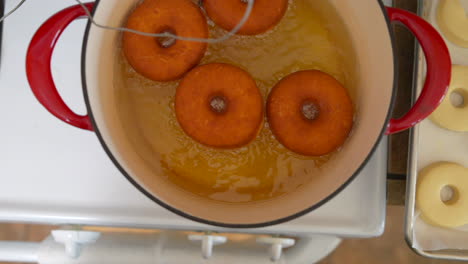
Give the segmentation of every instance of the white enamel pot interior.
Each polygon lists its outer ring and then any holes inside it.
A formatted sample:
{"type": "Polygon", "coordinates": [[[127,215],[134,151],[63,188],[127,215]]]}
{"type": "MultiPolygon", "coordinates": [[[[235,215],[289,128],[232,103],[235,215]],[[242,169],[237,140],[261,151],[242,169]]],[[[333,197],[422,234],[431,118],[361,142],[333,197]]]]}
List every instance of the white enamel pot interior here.
{"type": "MultiPolygon", "coordinates": [[[[235,227],[257,227],[280,223],[307,213],[323,204],[340,191],[355,177],[369,158],[385,130],[392,104],[394,89],[395,66],[391,30],[383,5],[380,1],[372,0],[351,1],[347,0],[328,0],[344,21],[346,29],[337,29],[336,35],[348,38],[347,42],[352,43],[350,47],[356,56],[350,60],[354,65],[349,66],[355,76],[356,84],[359,88],[359,95],[355,100],[357,112],[353,131],[346,144],[333,161],[328,163],[323,175],[294,192],[271,200],[253,203],[231,204],[216,202],[187,193],[167,180],[163,175],[155,175],[136,151],[125,135],[118,113],[118,106],[114,89],[114,74],[113,66],[116,62],[116,54],[120,39],[120,32],[105,30],[89,25],[86,34],[83,53],[83,83],[86,101],[93,125],[103,146],[120,171],[141,191],[154,201],[172,211],[196,221],[220,226],[235,227]]],[[[138,0],[100,0],[95,3],[94,18],[101,23],[113,26],[123,26],[126,18],[138,0]]],[[[317,4],[322,1],[310,0],[317,4]]],[[[329,21],[331,25],[337,22],[329,21]]]]}

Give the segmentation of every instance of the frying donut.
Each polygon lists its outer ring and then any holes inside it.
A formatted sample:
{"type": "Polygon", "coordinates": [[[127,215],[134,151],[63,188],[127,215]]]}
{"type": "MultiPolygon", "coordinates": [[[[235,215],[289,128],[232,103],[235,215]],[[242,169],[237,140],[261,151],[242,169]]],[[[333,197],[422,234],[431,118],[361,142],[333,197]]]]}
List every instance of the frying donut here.
{"type": "Polygon", "coordinates": [[[263,106],[262,97],[256,83],[248,73],[237,67],[227,64],[215,63],[196,67],[183,78],[176,91],[175,108],[177,119],[185,133],[198,142],[207,146],[218,148],[236,148],[246,145],[256,137],[263,123],[263,106]]]}
{"type": "MultiPolygon", "coordinates": [[[[288,0],[255,0],[250,17],[238,32],[238,34],[245,35],[254,35],[262,33],[273,27],[279,22],[286,12],[288,4],[288,0]]],[[[247,5],[247,1],[243,0],[204,0],[204,7],[208,15],[217,25],[226,30],[230,31],[238,24],[244,15],[247,5]]]]}
{"type": "Polygon", "coordinates": [[[344,143],[353,125],[353,107],[352,102],[345,88],[331,76],[318,70],[306,70],[294,73],[284,78],[272,89],[267,102],[267,116],[271,129],[278,141],[291,151],[306,156],[319,156],[327,154],[335,150],[344,143]]]}
{"type": "MultiPolygon", "coordinates": [[[[205,43],[149,37],[127,32],[123,33],[123,51],[130,65],[139,73],[147,78],[156,81],[169,81],[177,79],[181,77],[201,60],[207,48],[207,44],[205,43]]],[[[145,0],[132,12],[125,27],[143,32],[154,33],[162,33],[166,32],[175,34],[179,36],[188,37],[207,38],[209,34],[208,26],[205,17],[198,6],[194,4],[191,0],[145,0]]]]}

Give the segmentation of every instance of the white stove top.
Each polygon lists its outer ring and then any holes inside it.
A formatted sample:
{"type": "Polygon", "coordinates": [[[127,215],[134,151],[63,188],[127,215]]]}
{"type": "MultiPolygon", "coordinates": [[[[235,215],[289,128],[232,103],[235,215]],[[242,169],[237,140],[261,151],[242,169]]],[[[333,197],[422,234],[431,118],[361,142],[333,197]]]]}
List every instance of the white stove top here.
{"type": "MultiPolygon", "coordinates": [[[[0,221],[13,221],[58,224],[72,224],[201,230],[226,230],[192,222],[170,212],[149,200],[128,182],[114,166],[101,147],[94,133],[72,127],[58,120],[46,111],[37,101],[30,90],[25,73],[25,55],[30,40],[35,31],[48,17],[65,7],[76,4],[73,0],[28,0],[21,9],[4,21],[3,46],[0,70],[0,179],[0,221]]],[[[380,235],[383,231],[385,218],[387,145],[385,137],[370,162],[357,178],[341,193],[322,207],[302,217],[287,223],[267,228],[251,230],[247,232],[302,234],[331,234],[340,236],[367,237],[380,235]]],[[[71,107],[81,113],[85,112],[81,87],[80,66],[81,47],[86,20],[81,20],[73,23],[62,36],[53,56],[53,74],[60,93],[71,107]]],[[[6,11],[18,1],[6,0],[6,11]]]]}

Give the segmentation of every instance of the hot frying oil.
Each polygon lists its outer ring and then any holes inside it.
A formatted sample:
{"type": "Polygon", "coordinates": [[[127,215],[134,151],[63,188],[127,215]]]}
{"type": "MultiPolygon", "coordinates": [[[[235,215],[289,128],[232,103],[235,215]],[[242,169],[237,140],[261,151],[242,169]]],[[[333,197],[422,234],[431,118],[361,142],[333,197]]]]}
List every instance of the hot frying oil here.
{"type": "MultiPolygon", "coordinates": [[[[320,167],[332,158],[333,154],[320,157],[306,157],[297,155],[284,148],[274,137],[265,118],[264,126],[259,135],[252,143],[242,148],[227,150],[215,149],[201,145],[184,134],[176,119],[174,108],[174,99],[178,81],[163,83],[149,80],[136,73],[127,63],[122,53],[119,52],[118,74],[123,75],[123,84],[117,86],[117,97],[124,127],[130,139],[134,142],[138,152],[152,166],[165,173],[154,177],[166,177],[170,181],[188,191],[214,200],[230,202],[244,202],[268,199],[292,191],[307,183],[312,177],[320,177],[320,167]]],[[[235,36],[224,42],[210,45],[201,63],[220,62],[229,63],[247,70],[254,78],[266,102],[269,91],[283,77],[298,70],[313,69],[321,70],[332,75],[350,90],[350,95],[354,95],[350,75],[345,66],[346,57],[351,56],[333,36],[328,19],[338,20],[338,16],[332,18],[326,17],[314,3],[317,1],[299,0],[292,0],[282,21],[273,29],[261,35],[255,36],[235,36]]],[[[217,38],[227,33],[209,21],[211,38],[217,38]]]]}

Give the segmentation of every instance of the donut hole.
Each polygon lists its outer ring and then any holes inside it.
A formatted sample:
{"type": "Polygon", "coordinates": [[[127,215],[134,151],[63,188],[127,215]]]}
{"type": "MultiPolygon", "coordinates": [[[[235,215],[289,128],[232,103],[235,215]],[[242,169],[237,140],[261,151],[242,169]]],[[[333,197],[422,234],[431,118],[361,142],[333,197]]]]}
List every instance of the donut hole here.
{"type": "Polygon", "coordinates": [[[224,96],[220,95],[217,95],[210,98],[209,103],[210,108],[214,113],[218,114],[222,114],[226,112],[228,107],[228,103],[226,98],[224,96]]]}
{"type": "Polygon", "coordinates": [[[318,118],[320,111],[318,104],[315,102],[310,100],[306,100],[301,104],[301,108],[300,110],[304,118],[309,121],[312,121],[318,118]]]}
{"type": "Polygon", "coordinates": [[[459,199],[459,193],[457,188],[451,185],[446,185],[440,189],[440,198],[444,204],[448,205],[452,205],[456,203],[459,199]]]}
{"type": "Polygon", "coordinates": [[[465,99],[467,95],[466,91],[462,88],[457,88],[459,89],[455,89],[450,95],[450,101],[453,106],[457,108],[462,108],[466,106],[466,101],[465,99]]]}
{"type": "MultiPolygon", "coordinates": [[[[166,37],[158,37],[157,40],[158,44],[163,48],[168,48],[172,46],[176,43],[176,39],[174,37],[168,36],[164,36],[166,37]]],[[[176,31],[171,28],[168,27],[159,32],[161,34],[167,34],[176,35],[176,31]]]]}

